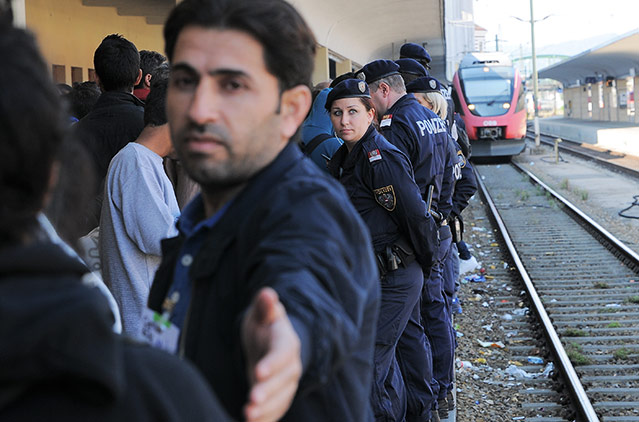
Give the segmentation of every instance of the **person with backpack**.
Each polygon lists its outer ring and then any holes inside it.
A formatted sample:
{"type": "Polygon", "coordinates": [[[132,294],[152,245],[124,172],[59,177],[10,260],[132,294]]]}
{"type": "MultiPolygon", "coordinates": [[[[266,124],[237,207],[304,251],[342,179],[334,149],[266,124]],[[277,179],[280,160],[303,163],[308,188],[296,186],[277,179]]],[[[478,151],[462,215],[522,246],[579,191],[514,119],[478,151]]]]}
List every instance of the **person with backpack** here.
{"type": "Polygon", "coordinates": [[[330,159],[343,143],[341,139],[335,136],[333,132],[333,127],[329,115],[324,106],[328,95],[332,88],[325,88],[319,92],[314,101],[308,116],[302,125],[301,140],[300,146],[304,154],[308,157],[323,170],[328,172],[327,164],[330,159]]]}

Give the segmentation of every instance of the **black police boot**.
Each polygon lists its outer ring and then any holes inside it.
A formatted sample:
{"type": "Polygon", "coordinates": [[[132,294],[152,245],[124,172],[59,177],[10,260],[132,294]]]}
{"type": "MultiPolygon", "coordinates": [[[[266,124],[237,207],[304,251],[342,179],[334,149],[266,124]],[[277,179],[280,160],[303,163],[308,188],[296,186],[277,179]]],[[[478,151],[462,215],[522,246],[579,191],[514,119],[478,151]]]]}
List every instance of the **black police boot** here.
{"type": "Polygon", "coordinates": [[[455,399],[452,390],[450,391],[448,391],[446,398],[447,398],[448,404],[448,410],[451,411],[455,410],[455,399]]]}
{"type": "Polygon", "coordinates": [[[449,406],[448,402],[446,398],[442,398],[437,400],[438,406],[438,410],[437,412],[440,418],[440,419],[444,419],[448,418],[448,412],[449,406]]]}

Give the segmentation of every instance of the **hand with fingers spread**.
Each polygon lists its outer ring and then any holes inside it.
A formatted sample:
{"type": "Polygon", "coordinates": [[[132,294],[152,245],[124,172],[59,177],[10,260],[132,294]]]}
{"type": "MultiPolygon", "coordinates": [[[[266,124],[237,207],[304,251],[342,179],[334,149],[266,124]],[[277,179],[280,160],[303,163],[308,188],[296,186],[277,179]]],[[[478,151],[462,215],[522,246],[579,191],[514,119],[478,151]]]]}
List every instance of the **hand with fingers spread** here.
{"type": "Polygon", "coordinates": [[[301,349],[300,341],[276,292],[270,288],[264,288],[259,291],[249,308],[242,323],[242,339],[251,387],[244,411],[247,422],[266,422],[279,420],[289,408],[295,395],[302,372],[301,349]]]}

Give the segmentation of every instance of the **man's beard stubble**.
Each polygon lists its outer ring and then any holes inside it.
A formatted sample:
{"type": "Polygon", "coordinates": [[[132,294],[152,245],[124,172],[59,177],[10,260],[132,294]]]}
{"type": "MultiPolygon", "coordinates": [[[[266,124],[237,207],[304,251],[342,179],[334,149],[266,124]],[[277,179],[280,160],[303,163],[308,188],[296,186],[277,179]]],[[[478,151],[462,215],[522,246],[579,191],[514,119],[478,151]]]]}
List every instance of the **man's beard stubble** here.
{"type": "Polygon", "coordinates": [[[201,125],[196,125],[192,124],[177,134],[179,145],[175,145],[175,150],[179,159],[184,167],[188,175],[201,186],[202,190],[211,192],[232,189],[247,182],[253,174],[242,166],[243,162],[236,163],[237,158],[231,146],[232,141],[228,132],[216,125],[211,124],[201,125]],[[185,151],[186,138],[188,138],[188,134],[194,131],[201,133],[206,133],[218,139],[225,150],[228,158],[224,162],[212,163],[208,163],[206,154],[193,153],[189,153],[185,151]]]}

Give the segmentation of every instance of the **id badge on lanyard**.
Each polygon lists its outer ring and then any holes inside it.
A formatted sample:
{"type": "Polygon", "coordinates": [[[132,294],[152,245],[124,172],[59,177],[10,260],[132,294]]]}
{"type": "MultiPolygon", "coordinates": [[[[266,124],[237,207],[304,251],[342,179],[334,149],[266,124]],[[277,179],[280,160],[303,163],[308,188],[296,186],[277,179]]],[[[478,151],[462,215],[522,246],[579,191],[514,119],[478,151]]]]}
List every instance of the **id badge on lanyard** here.
{"type": "Polygon", "coordinates": [[[166,299],[162,306],[163,313],[160,314],[150,309],[146,308],[142,311],[141,325],[136,337],[140,341],[148,344],[155,348],[160,349],[172,354],[176,353],[180,336],[180,329],[170,322],[171,313],[179,299],[179,292],[174,292],[171,297],[166,299]]]}

